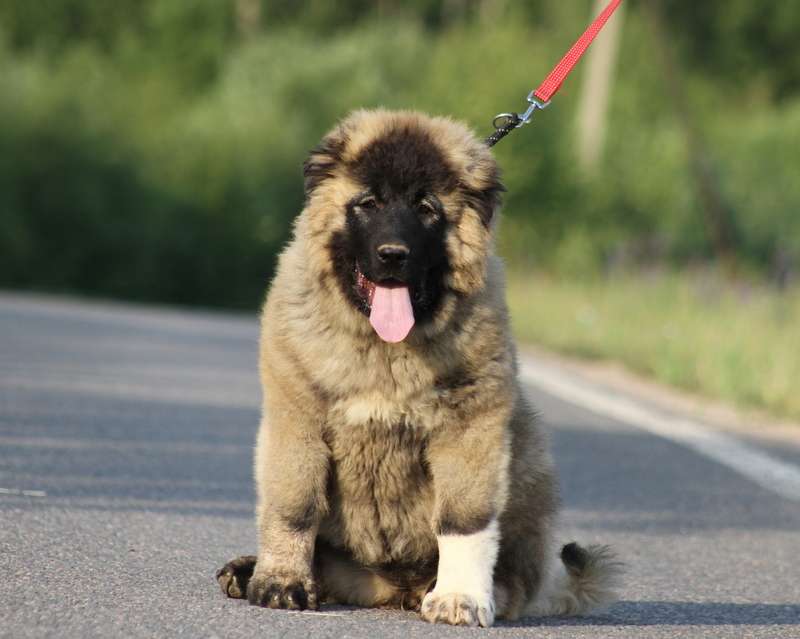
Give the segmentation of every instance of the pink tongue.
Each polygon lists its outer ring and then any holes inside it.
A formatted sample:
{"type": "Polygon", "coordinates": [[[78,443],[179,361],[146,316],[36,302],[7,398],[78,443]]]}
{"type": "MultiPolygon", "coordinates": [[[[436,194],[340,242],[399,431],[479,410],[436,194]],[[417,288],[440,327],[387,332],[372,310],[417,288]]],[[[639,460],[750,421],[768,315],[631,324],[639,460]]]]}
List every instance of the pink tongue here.
{"type": "Polygon", "coordinates": [[[414,324],[414,317],[408,287],[387,287],[376,284],[371,304],[370,322],[380,338],[387,342],[394,343],[402,341],[407,336],[414,324]]]}

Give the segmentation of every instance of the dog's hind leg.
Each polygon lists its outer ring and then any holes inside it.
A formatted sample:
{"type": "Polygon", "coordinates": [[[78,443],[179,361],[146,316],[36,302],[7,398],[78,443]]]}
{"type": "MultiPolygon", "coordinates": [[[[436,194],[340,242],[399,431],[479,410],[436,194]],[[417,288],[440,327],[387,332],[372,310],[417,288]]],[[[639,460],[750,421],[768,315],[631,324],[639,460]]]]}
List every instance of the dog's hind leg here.
{"type": "Polygon", "coordinates": [[[224,594],[232,598],[245,598],[246,596],[248,583],[253,574],[256,563],[256,556],[249,555],[239,557],[230,561],[217,571],[216,576],[218,582],[224,594]]]}
{"type": "Polygon", "coordinates": [[[316,558],[316,570],[325,602],[376,608],[390,608],[410,610],[419,610],[421,602],[429,587],[431,579],[412,584],[399,585],[370,569],[363,567],[349,557],[332,549],[322,548],[316,558]]]}
{"type": "Polygon", "coordinates": [[[394,594],[394,589],[379,576],[350,560],[335,553],[322,551],[317,557],[317,572],[325,602],[368,607],[373,607],[382,601],[390,599],[394,594]]]}

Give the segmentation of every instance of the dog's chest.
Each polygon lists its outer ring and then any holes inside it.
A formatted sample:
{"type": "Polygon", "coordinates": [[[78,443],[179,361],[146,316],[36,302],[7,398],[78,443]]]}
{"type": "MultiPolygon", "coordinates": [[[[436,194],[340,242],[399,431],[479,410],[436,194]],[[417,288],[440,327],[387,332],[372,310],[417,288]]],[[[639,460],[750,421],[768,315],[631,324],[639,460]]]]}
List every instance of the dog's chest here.
{"type": "Polygon", "coordinates": [[[425,457],[426,433],[420,429],[401,421],[391,426],[370,422],[355,424],[341,422],[329,429],[327,437],[332,457],[330,498],[331,512],[320,532],[335,544],[348,548],[357,560],[368,565],[378,566],[393,563],[415,562],[429,558],[436,552],[436,540],[430,525],[433,506],[433,488],[425,457]]]}

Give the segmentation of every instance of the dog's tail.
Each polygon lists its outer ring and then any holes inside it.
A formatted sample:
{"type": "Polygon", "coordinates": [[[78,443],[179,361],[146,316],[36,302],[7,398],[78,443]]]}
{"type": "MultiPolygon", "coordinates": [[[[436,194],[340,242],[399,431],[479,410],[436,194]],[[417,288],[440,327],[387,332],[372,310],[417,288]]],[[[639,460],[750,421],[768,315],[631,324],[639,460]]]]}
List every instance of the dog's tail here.
{"type": "Polygon", "coordinates": [[[618,599],[616,590],[619,586],[623,565],[608,546],[600,545],[592,545],[584,548],[573,542],[563,546],[560,555],[560,562],[555,562],[545,580],[539,593],[531,602],[525,611],[527,615],[543,616],[554,615],[581,615],[609,605],[618,599]]]}

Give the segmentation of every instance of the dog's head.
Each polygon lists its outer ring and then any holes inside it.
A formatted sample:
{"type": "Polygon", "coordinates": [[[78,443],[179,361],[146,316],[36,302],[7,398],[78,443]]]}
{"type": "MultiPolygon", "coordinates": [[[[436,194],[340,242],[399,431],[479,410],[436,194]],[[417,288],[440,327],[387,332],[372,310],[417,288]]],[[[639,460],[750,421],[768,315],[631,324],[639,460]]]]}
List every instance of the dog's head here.
{"type": "Polygon", "coordinates": [[[502,190],[497,166],[488,148],[464,126],[446,118],[432,118],[418,113],[379,111],[356,111],[333,130],[311,154],[304,166],[307,204],[301,220],[320,277],[331,279],[350,305],[367,316],[378,335],[386,341],[401,341],[414,326],[430,325],[444,312],[448,299],[467,296],[483,288],[493,226],[502,190]]]}

